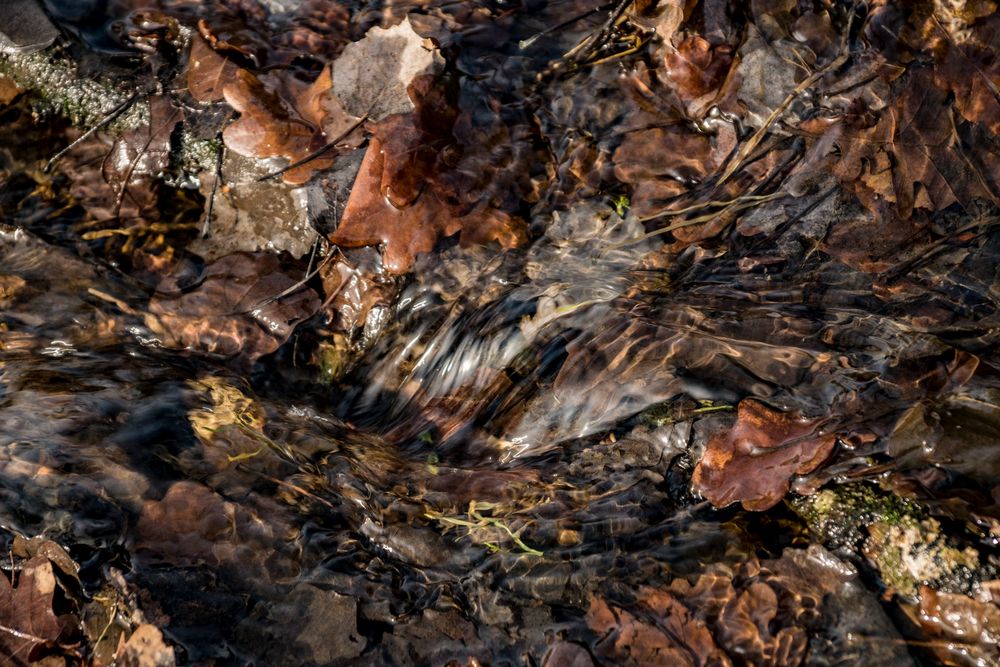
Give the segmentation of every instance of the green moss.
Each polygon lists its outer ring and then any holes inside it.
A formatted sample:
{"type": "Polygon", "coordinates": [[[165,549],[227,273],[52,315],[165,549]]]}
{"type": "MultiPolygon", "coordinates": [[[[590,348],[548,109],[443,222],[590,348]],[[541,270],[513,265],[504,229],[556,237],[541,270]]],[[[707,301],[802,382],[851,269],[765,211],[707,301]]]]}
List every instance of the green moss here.
{"type": "Polygon", "coordinates": [[[813,535],[820,541],[832,548],[857,548],[866,537],[865,528],[875,523],[894,525],[908,517],[922,518],[925,514],[921,507],[913,502],[893,494],[883,492],[874,485],[867,482],[833,487],[810,496],[796,498],[790,502],[792,507],[806,522],[813,535]]]}
{"type": "Polygon", "coordinates": [[[811,496],[793,499],[790,504],[805,521],[815,538],[830,548],[853,553],[866,561],[877,573],[887,588],[904,596],[915,596],[920,585],[928,585],[939,590],[967,593],[975,588],[977,582],[993,577],[994,566],[983,562],[978,551],[972,547],[957,547],[954,539],[942,532],[941,524],[929,515],[919,504],[885,491],[870,483],[858,483],[825,489],[811,496]]]}
{"type": "MultiPolygon", "coordinates": [[[[50,49],[41,52],[0,56],[0,72],[11,78],[20,86],[32,92],[37,113],[63,116],[78,127],[89,128],[103,120],[110,112],[128,99],[131,93],[125,93],[109,84],[81,77],[75,64],[70,60],[59,55],[58,51],[50,49]]],[[[113,123],[110,130],[121,131],[138,126],[148,121],[148,112],[144,104],[136,104],[113,123]]]]}
{"type": "Polygon", "coordinates": [[[200,174],[206,172],[213,173],[216,169],[217,161],[222,145],[220,140],[199,138],[185,130],[180,133],[180,141],[173,153],[171,167],[173,174],[172,181],[178,185],[191,185],[187,181],[195,178],[200,174]]]}

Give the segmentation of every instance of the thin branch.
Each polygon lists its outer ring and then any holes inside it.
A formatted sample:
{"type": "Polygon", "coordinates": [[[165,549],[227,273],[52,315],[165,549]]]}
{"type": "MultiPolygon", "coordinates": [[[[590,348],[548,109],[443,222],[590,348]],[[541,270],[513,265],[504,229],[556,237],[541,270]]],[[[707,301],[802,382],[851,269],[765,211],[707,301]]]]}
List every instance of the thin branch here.
{"type": "Polygon", "coordinates": [[[360,118],[334,139],[302,158],[276,171],[263,176],[257,179],[260,182],[275,179],[283,175],[289,171],[314,160],[335,147],[368,119],[367,113],[360,118]]]}
{"type": "Polygon", "coordinates": [[[146,94],[145,92],[137,92],[114,108],[99,122],[86,131],[79,137],[73,141],[49,160],[44,168],[45,173],[50,173],[56,162],[77,146],[100,130],[109,125],[130,109],[139,98],[146,94]]]}

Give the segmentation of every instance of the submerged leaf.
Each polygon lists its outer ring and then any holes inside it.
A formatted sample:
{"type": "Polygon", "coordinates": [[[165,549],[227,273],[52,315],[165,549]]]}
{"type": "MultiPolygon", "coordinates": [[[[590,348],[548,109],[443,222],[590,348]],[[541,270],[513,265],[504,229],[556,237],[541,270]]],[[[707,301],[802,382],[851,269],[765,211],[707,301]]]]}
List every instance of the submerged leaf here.
{"type": "Polygon", "coordinates": [[[693,487],[718,508],[740,501],[747,510],[766,510],[778,503],[788,490],[790,478],[796,474],[805,474],[816,469],[831,452],[836,441],[835,436],[818,430],[819,422],[803,419],[791,414],[779,412],[754,399],[744,399],[738,406],[737,421],[729,431],[717,434],[710,439],[705,454],[694,470],[693,487]]]}
{"type": "Polygon", "coordinates": [[[277,257],[267,253],[236,253],[216,261],[205,268],[200,285],[189,292],[177,293],[166,280],[150,302],[147,323],[150,328],[164,336],[167,345],[185,347],[226,357],[238,355],[249,361],[274,351],[289,337],[297,324],[311,316],[319,309],[320,301],[313,289],[302,286],[282,271],[277,257]]]}

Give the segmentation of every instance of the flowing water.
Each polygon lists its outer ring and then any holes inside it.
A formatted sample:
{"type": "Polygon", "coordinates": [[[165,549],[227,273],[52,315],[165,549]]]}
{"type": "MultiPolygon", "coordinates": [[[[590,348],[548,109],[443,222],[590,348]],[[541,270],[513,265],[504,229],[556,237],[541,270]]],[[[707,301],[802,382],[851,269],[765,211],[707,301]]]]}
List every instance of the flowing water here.
{"type": "MultiPolygon", "coordinates": [[[[792,480],[792,491],[931,467],[947,477],[933,488],[946,499],[952,486],[988,495],[995,480],[997,288],[1000,240],[990,215],[955,211],[934,218],[935,236],[877,273],[822,245],[839,219],[862,217],[858,204],[829,178],[820,195],[763,198],[719,241],[666,245],[634,211],[616,210],[608,196],[553,186],[526,209],[532,243],[513,250],[452,245],[420,257],[395,299],[379,305],[363,355],[348,375],[329,385],[285,348],[253,366],[166,347],[144,317],[150,290],[98,244],[81,240],[82,210],[58,192],[43,192],[36,167],[58,149],[59,126],[33,129],[24,106],[6,110],[0,156],[0,523],[7,533],[44,534],[67,547],[95,588],[112,567],[124,572],[148,620],[163,628],[183,664],[571,664],[568,641],[599,654],[595,595],[641,615],[642,592],[707,573],[748,578],[781,571],[781,555],[816,542],[785,503],[761,513],[714,508],[691,492],[691,471],[711,437],[733,426],[738,402],[751,396],[843,436],[826,466],[792,480]],[[900,431],[896,420],[915,405],[938,412],[935,432],[900,431]],[[975,447],[958,446],[948,434],[963,428],[978,433],[975,447]]],[[[612,95],[620,64],[598,65],[571,80],[538,78],[550,61],[604,22],[607,8],[551,4],[499,14],[504,21],[467,16],[442,47],[454,61],[466,106],[493,118],[488,99],[502,99],[501,117],[510,128],[530,125],[558,153],[577,131],[610,143],[629,117],[624,100],[612,95]],[[554,22],[553,15],[585,17],[525,49],[517,46],[554,22]]],[[[908,626],[878,601],[879,579],[864,568],[836,595],[844,611],[826,614],[809,640],[811,664],[859,664],[866,653],[892,665],[914,664],[901,638],[908,626]]],[[[485,143],[470,165],[489,164],[529,169],[531,159],[485,143]]],[[[111,48],[95,36],[97,9],[62,18],[99,51],[111,48]]],[[[365,27],[406,7],[357,7],[355,25],[365,27]]],[[[838,567],[805,550],[824,577],[838,567]]],[[[985,539],[978,545],[984,564],[996,549],[985,539]]]]}

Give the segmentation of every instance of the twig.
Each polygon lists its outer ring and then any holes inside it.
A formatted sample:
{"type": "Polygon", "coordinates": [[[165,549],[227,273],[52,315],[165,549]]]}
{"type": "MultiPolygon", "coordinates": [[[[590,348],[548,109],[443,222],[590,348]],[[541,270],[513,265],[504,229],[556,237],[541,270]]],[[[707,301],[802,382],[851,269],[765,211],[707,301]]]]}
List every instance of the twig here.
{"type": "Polygon", "coordinates": [[[525,39],[518,42],[518,48],[523,50],[535,42],[541,37],[573,24],[604,9],[607,5],[603,7],[593,9],[565,20],[555,25],[546,28],[525,39]]]}
{"type": "Polygon", "coordinates": [[[777,120],[790,106],[795,99],[805,91],[810,88],[830,72],[840,67],[849,58],[850,54],[847,43],[856,8],[852,7],[848,22],[848,27],[842,39],[841,52],[835,59],[815,72],[803,81],[773,110],[764,123],[746,142],[740,149],[715,185],[720,185],[727,181],[744,163],[747,158],[762,140],[777,120]]]}
{"type": "Polygon", "coordinates": [[[561,60],[568,60],[570,59],[579,61],[578,54],[593,45],[601,43],[607,35],[634,0],[621,0],[612,12],[600,31],[593,33],[563,55],[561,60]]]}
{"type": "Polygon", "coordinates": [[[146,92],[137,92],[114,108],[99,122],[86,131],[80,136],[63,149],[56,153],[47,163],[43,171],[46,173],[50,173],[56,162],[81,143],[100,130],[112,123],[123,114],[129,110],[132,106],[146,92]]]}
{"type": "Polygon", "coordinates": [[[302,158],[276,171],[263,176],[257,179],[260,182],[274,179],[279,177],[291,170],[312,161],[331,149],[336,147],[337,143],[343,140],[364,123],[369,117],[367,113],[360,118],[334,139],[302,158]]]}
{"type": "Polygon", "coordinates": [[[221,141],[217,151],[213,185],[206,206],[200,237],[204,239],[209,237],[210,233],[212,217],[214,210],[214,203],[217,192],[222,176],[222,165],[224,158],[225,150],[225,146],[221,141]]]}

